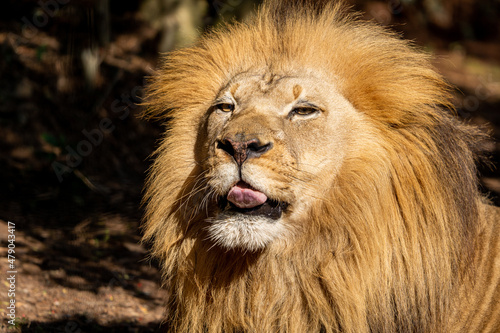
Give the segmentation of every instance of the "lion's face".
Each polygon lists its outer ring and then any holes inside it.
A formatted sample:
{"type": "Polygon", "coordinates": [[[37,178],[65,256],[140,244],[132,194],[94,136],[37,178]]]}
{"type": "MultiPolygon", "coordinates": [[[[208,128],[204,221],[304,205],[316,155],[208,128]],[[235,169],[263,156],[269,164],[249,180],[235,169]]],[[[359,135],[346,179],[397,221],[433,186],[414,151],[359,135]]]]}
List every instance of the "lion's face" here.
{"type": "Polygon", "coordinates": [[[349,149],[351,137],[364,118],[338,91],[334,84],[313,75],[290,75],[250,74],[246,73],[236,77],[222,90],[214,101],[206,123],[207,137],[204,149],[207,153],[204,165],[209,186],[217,195],[218,206],[215,210],[215,216],[209,219],[210,224],[208,232],[213,241],[226,248],[240,248],[251,251],[263,248],[275,240],[286,240],[307,223],[308,209],[314,202],[324,197],[323,192],[331,187],[349,149]]]}

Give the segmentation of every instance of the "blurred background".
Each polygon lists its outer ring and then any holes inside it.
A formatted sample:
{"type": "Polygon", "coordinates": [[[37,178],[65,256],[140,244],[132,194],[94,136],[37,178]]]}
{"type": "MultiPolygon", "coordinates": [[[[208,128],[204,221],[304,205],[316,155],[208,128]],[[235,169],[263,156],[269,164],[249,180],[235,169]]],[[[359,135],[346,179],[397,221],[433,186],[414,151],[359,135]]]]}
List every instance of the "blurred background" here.
{"type": "MultiPolygon", "coordinates": [[[[6,0],[0,15],[0,238],[1,245],[0,270],[7,272],[7,222],[15,222],[16,248],[16,317],[14,326],[7,322],[8,284],[4,280],[0,297],[1,328],[22,332],[153,332],[160,330],[164,292],[159,289],[160,277],[155,262],[148,261],[146,248],[140,244],[141,193],[152,153],[162,133],[162,124],[140,120],[142,91],[146,77],[153,73],[161,53],[192,44],[208,29],[225,21],[243,20],[251,14],[260,1],[228,0],[6,0]]],[[[500,135],[500,0],[399,0],[379,1],[349,1],[356,10],[363,10],[365,19],[374,20],[400,33],[434,55],[434,66],[456,87],[455,100],[459,116],[468,122],[482,126],[491,132],[492,140],[483,146],[495,165],[500,166],[498,139],[500,135]]],[[[496,204],[500,203],[500,172],[495,168],[480,166],[482,188],[496,204]]]]}

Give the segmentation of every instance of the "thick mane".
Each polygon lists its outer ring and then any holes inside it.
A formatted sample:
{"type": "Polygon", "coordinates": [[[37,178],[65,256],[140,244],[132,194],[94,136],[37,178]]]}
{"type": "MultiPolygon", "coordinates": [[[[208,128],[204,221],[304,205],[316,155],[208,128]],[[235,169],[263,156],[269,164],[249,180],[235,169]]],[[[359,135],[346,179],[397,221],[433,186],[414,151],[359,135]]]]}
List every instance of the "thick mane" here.
{"type": "Polygon", "coordinates": [[[172,292],[168,310],[168,320],[175,332],[231,332],[235,331],[272,332],[278,327],[285,332],[431,332],[441,330],[455,298],[453,290],[467,275],[483,199],[478,192],[474,150],[471,144],[480,138],[479,132],[454,120],[450,114],[452,109],[447,85],[431,67],[427,56],[415,50],[408,42],[372,23],[361,21],[345,11],[343,6],[327,1],[267,1],[251,22],[230,25],[205,36],[198,45],[169,54],[148,88],[148,116],[169,119],[167,133],[160,147],[147,184],[145,238],[152,242],[153,255],[161,259],[167,288],[172,292]],[[205,156],[204,150],[206,111],[218,93],[235,75],[264,68],[270,72],[304,71],[321,72],[338,84],[340,92],[357,110],[366,114],[373,127],[372,139],[348,155],[334,184],[312,210],[301,235],[283,251],[271,246],[256,254],[223,250],[206,241],[205,221],[210,211],[201,162],[205,156]]]}

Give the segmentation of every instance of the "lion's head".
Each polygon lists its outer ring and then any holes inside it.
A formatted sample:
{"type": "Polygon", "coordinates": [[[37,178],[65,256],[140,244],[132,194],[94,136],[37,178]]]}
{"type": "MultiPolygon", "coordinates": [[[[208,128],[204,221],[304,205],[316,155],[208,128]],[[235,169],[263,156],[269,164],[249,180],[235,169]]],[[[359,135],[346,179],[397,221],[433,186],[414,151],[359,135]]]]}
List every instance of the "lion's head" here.
{"type": "Polygon", "coordinates": [[[335,183],[335,179],[350,151],[360,146],[359,140],[371,140],[369,130],[362,130],[368,120],[339,93],[338,86],[319,72],[295,69],[271,71],[265,66],[235,76],[218,92],[209,109],[201,129],[202,134],[199,162],[204,172],[205,196],[213,214],[207,219],[207,235],[215,244],[227,249],[238,248],[251,251],[261,250],[275,242],[285,243],[306,231],[311,207],[327,198],[327,192],[335,183]]]}
{"type": "Polygon", "coordinates": [[[427,57],[393,34],[344,12],[340,6],[324,2],[307,4],[302,8],[290,8],[292,1],[268,1],[250,23],[232,25],[208,35],[195,46],[169,54],[148,90],[149,115],[168,118],[168,128],[148,182],[145,238],[153,240],[153,253],[161,259],[171,296],[168,317],[176,331],[274,331],[301,332],[317,330],[351,332],[428,331],[444,325],[456,282],[463,276],[471,251],[481,197],[477,191],[473,147],[477,132],[459,123],[449,115],[450,102],[447,86],[429,64],[427,57]]]}

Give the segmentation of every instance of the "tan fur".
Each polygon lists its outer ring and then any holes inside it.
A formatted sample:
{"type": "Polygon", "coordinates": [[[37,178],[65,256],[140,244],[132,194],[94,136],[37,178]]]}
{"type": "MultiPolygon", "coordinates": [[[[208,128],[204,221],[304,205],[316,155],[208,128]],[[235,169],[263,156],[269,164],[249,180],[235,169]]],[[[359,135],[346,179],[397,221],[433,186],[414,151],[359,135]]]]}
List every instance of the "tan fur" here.
{"type": "Polygon", "coordinates": [[[198,45],[169,54],[149,87],[147,105],[150,116],[168,119],[166,136],[157,152],[147,185],[145,239],[152,241],[152,253],[161,260],[166,286],[171,293],[168,305],[167,319],[171,332],[500,332],[500,267],[499,214],[477,191],[475,147],[482,134],[454,120],[446,109],[451,109],[447,85],[430,66],[427,57],[393,34],[373,24],[361,21],[331,2],[293,1],[267,1],[254,19],[247,23],[231,25],[204,37],[198,45]],[[242,177],[269,197],[290,203],[289,209],[277,224],[259,220],[254,224],[265,228],[245,241],[225,235],[225,220],[218,221],[216,202],[237,181],[234,161],[215,146],[219,137],[241,133],[255,135],[274,144],[270,151],[243,164],[242,177]],[[323,110],[310,117],[289,117],[287,106],[303,98],[319,101],[323,110]],[[215,111],[212,106],[221,98],[235,98],[237,107],[232,114],[215,111]]]}

